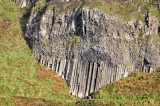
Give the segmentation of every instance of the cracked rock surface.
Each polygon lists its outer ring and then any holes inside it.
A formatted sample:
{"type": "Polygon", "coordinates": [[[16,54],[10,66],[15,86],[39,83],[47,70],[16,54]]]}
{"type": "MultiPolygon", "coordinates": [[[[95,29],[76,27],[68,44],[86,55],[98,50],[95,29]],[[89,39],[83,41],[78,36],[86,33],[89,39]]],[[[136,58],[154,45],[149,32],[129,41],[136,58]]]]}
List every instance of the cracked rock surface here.
{"type": "Polygon", "coordinates": [[[159,29],[159,20],[149,13],[146,13],[146,19],[144,24],[139,20],[133,20],[125,22],[119,22],[118,17],[114,17],[106,14],[99,10],[95,9],[88,9],[78,8],[73,11],[65,13],[59,13],[53,9],[46,10],[43,15],[36,14],[32,14],[28,22],[27,26],[27,30],[25,36],[29,39],[29,43],[32,49],[35,58],[40,64],[48,67],[48,69],[54,69],[57,75],[65,79],[70,89],[70,93],[77,96],[82,97],[86,97],[91,93],[95,91],[108,84],[118,80],[123,77],[127,77],[131,71],[137,71],[141,70],[144,72],[152,73],[159,66],[160,56],[160,47],[158,39],[159,29]]]}

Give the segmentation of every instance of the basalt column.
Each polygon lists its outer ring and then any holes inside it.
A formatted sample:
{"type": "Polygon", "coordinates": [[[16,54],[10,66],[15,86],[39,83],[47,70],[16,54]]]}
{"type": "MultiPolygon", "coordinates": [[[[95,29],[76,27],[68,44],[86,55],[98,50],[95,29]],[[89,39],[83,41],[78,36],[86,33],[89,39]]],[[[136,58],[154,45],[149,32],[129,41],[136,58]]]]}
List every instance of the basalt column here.
{"type": "Polygon", "coordinates": [[[108,84],[118,80],[123,77],[127,77],[131,71],[136,71],[141,70],[144,72],[151,72],[155,70],[159,65],[160,57],[160,48],[159,43],[155,39],[151,37],[146,37],[152,34],[156,35],[160,32],[158,32],[158,19],[148,13],[146,15],[146,20],[148,19],[147,23],[143,23],[139,20],[132,20],[125,22],[121,22],[115,17],[106,14],[99,10],[95,9],[88,9],[78,8],[72,11],[65,13],[58,13],[55,9],[51,7],[42,12],[36,13],[32,13],[27,25],[27,30],[25,36],[28,40],[31,47],[35,58],[40,64],[45,66],[49,69],[53,69],[59,77],[65,79],[70,89],[70,93],[77,96],[82,97],[86,97],[91,93],[95,91],[108,84]],[[157,29],[157,30],[151,32],[151,29],[157,29]],[[142,35],[142,32],[146,32],[146,35],[142,35]]]}

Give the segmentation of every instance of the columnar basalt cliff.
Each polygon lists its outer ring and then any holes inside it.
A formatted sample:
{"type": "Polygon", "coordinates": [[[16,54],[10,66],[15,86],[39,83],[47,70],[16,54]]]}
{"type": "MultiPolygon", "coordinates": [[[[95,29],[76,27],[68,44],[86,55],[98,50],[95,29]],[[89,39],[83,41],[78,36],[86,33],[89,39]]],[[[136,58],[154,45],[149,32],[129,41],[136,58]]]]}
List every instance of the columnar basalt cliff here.
{"type": "Polygon", "coordinates": [[[50,69],[54,69],[57,75],[65,79],[70,89],[70,93],[77,96],[82,97],[88,96],[90,93],[95,91],[108,84],[118,80],[123,77],[126,77],[132,71],[140,71],[152,73],[156,68],[160,66],[160,48],[159,37],[158,33],[160,32],[159,25],[159,20],[149,13],[145,13],[145,23],[143,23],[139,20],[133,20],[125,22],[120,22],[118,18],[108,15],[97,9],[89,9],[77,8],[73,11],[65,13],[58,13],[54,8],[52,9],[43,10],[45,14],[38,14],[32,14],[28,22],[27,26],[27,30],[25,36],[30,41],[28,41],[33,51],[34,56],[36,60],[38,60],[41,65],[46,66],[50,69]]]}

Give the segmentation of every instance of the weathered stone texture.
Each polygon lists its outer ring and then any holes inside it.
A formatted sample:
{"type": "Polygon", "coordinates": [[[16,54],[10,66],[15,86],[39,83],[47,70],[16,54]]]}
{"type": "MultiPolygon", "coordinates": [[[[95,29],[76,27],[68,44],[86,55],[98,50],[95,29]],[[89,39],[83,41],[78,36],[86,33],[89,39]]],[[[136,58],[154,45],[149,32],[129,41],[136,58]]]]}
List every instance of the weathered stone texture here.
{"type": "MultiPolygon", "coordinates": [[[[136,71],[141,70],[144,72],[151,72],[155,70],[159,66],[160,60],[160,48],[159,43],[154,37],[158,32],[159,24],[159,20],[157,19],[149,13],[146,13],[146,23],[143,23],[139,20],[133,20],[126,22],[119,22],[117,18],[115,17],[104,14],[102,11],[95,9],[91,9],[91,10],[79,8],[74,10],[74,11],[63,14],[59,14],[54,10],[47,10],[40,20],[41,21],[37,21],[41,16],[35,14],[31,16],[29,21],[27,25],[27,31],[25,36],[30,39],[30,44],[32,48],[35,59],[39,61],[43,65],[48,67],[48,69],[54,69],[56,73],[60,76],[65,79],[70,89],[70,93],[77,96],[82,97],[88,96],[90,93],[95,91],[108,84],[118,80],[123,77],[127,77],[131,71],[136,71]],[[142,33],[146,31],[146,34],[142,33]]],[[[159,39],[159,37],[156,38],[159,39]]]]}
{"type": "Polygon", "coordinates": [[[26,7],[27,5],[31,4],[35,5],[35,3],[39,0],[12,0],[16,3],[17,3],[20,8],[26,7]]]}

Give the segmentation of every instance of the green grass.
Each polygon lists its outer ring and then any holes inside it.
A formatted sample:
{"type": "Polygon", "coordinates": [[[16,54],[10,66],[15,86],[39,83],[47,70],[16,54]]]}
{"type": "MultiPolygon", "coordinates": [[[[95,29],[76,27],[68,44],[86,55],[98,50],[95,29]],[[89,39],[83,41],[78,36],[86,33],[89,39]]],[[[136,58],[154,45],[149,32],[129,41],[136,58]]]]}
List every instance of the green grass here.
{"type": "Polygon", "coordinates": [[[150,2],[142,2],[142,0],[134,1],[136,2],[132,1],[134,2],[129,2],[129,0],[87,0],[87,2],[83,4],[83,8],[96,8],[103,11],[104,13],[109,14],[113,16],[120,16],[122,19],[122,21],[133,19],[140,19],[143,23],[144,21],[144,13],[148,11],[155,15],[158,19],[160,19],[160,15],[159,11],[154,8],[154,6],[155,8],[158,2],[158,0],[154,0],[150,2]],[[138,10],[138,6],[141,6],[141,10],[139,13],[138,10]]]}
{"type": "Polygon", "coordinates": [[[111,100],[123,102],[129,102],[127,101],[135,102],[144,101],[148,101],[148,100],[153,102],[154,103],[160,103],[160,72],[157,71],[150,74],[146,73],[138,72],[132,72],[132,73],[128,78],[124,78],[114,83],[110,84],[96,92],[94,94],[97,99],[107,100],[111,100]]]}
{"type": "MultiPolygon", "coordinates": [[[[35,61],[29,48],[24,38],[20,23],[20,18],[22,17],[21,10],[17,8],[17,6],[10,0],[3,0],[0,4],[0,100],[0,104],[7,104],[11,99],[11,101],[16,100],[15,97],[24,98],[24,99],[29,98],[34,98],[51,100],[62,101],[60,102],[76,101],[76,98],[68,94],[69,90],[67,85],[65,81],[55,75],[53,70],[46,70],[35,61]],[[5,23],[5,20],[9,20],[9,23],[5,23]]],[[[31,99],[26,99],[29,100],[31,99]]]]}

